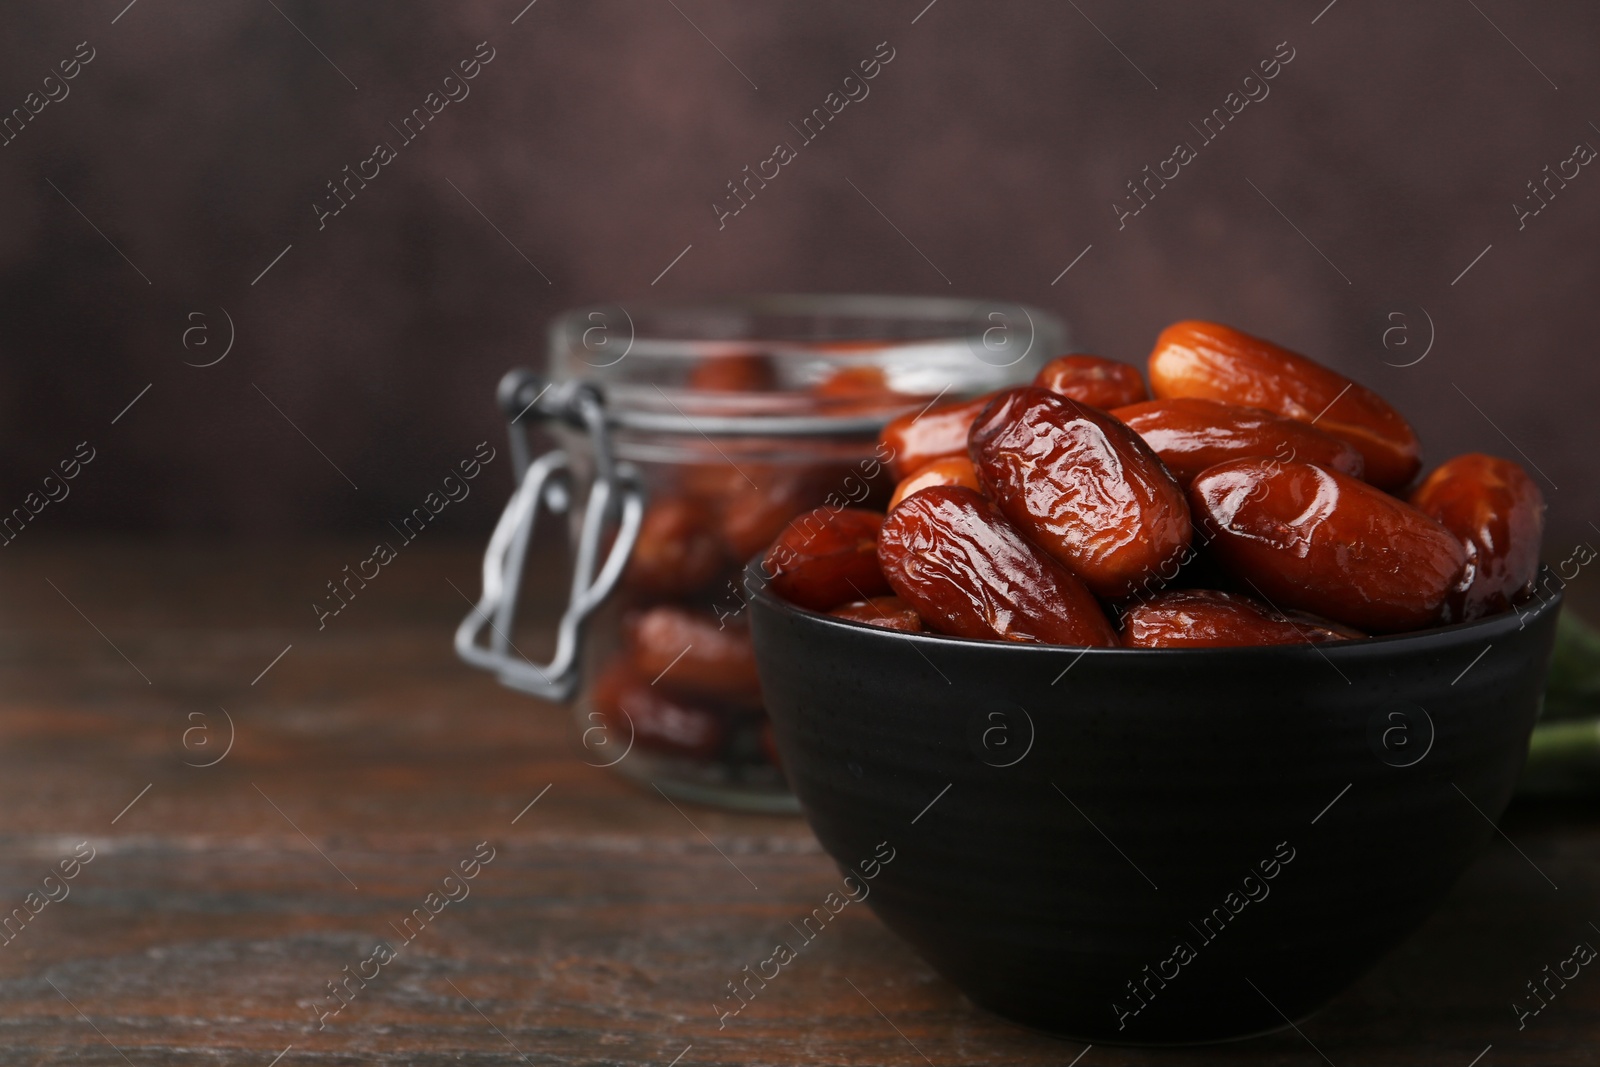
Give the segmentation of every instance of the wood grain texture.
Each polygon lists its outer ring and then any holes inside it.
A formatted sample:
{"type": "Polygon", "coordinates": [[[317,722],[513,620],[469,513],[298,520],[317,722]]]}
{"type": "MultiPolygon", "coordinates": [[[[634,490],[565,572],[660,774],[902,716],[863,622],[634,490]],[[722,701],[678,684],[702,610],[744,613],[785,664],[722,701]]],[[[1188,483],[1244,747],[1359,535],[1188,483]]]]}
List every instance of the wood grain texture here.
{"type": "MultiPolygon", "coordinates": [[[[0,1063],[211,1064],[327,1063],[618,1064],[747,1064],[1068,1064],[1084,1046],[1028,1033],[975,1008],[887,932],[865,908],[852,904],[721,1030],[713,1005],[745,965],[755,966],[839,881],[801,820],[675,808],[584,762],[567,717],[459,666],[449,640],[476,577],[475,546],[416,546],[319,633],[309,602],[360,546],[278,551],[85,546],[11,551],[0,574],[0,908],[9,913],[80,840],[97,850],[61,902],[45,905],[0,951],[0,1063]],[[484,840],[496,857],[408,944],[395,929],[484,840]],[[330,983],[383,940],[398,954],[320,1030],[330,983]],[[203,722],[226,738],[219,707],[233,717],[237,741],[223,760],[183,732],[203,722]],[[288,645],[293,647],[254,686],[250,682],[288,645]]],[[[1600,975],[1586,970],[1520,1032],[1510,1007],[1529,981],[1583,940],[1599,945],[1600,819],[1592,808],[1522,805],[1490,848],[1427,925],[1338,1001],[1299,1027],[1237,1045],[1169,1052],[1094,1046],[1077,1063],[1312,1064],[1468,1064],[1492,1043],[1480,1065],[1600,1063],[1600,975]]]]}

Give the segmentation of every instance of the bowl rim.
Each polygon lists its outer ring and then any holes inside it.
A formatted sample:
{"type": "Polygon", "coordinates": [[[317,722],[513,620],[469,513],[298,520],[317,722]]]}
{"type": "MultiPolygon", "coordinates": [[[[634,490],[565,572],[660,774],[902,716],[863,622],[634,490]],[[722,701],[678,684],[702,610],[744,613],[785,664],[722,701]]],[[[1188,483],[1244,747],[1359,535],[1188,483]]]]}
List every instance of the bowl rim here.
{"type": "Polygon", "coordinates": [[[1482,618],[1411,631],[1326,642],[1267,645],[1245,645],[1187,648],[1141,648],[1062,645],[960,637],[929,632],[906,632],[849,621],[794,604],[773,593],[762,569],[764,552],[750,561],[744,569],[744,586],[752,604],[759,602],[783,614],[805,618],[809,623],[831,629],[897,640],[908,640],[927,647],[973,650],[986,648],[1003,649],[1018,655],[1133,658],[1158,656],[1170,663],[1181,657],[1190,659],[1209,656],[1293,657],[1315,652],[1325,658],[1375,651],[1402,653],[1417,645],[1417,652],[1431,646],[1452,645],[1469,640],[1476,632],[1486,636],[1502,634],[1512,622],[1519,621],[1518,631],[1561,609],[1567,583],[1547,564],[1542,563],[1535,584],[1538,594],[1501,612],[1482,618]],[[1554,577],[1554,595],[1547,595],[1546,577],[1554,577]]]}

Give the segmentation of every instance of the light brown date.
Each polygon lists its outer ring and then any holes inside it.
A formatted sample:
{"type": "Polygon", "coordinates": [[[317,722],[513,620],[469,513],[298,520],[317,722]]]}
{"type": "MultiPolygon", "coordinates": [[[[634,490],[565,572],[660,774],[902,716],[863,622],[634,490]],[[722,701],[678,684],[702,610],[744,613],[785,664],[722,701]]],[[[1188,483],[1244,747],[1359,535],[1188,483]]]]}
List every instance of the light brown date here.
{"type": "Polygon", "coordinates": [[[931,629],[955,636],[1020,642],[1102,647],[1116,644],[1115,633],[1099,605],[1082,582],[1063,565],[1022,536],[991,502],[969,488],[935,485],[907,498],[884,522],[877,554],[888,582],[931,629]]]}
{"type": "Polygon", "coordinates": [[[1074,354],[1056,358],[1045,365],[1035,378],[1033,384],[1079,402],[1106,410],[1137,403],[1149,399],[1149,394],[1139,370],[1128,364],[1087,354],[1074,354]]]}
{"type": "Polygon", "coordinates": [[[712,697],[736,706],[756,708],[763,704],[753,647],[748,631],[743,626],[719,626],[713,618],[676,606],[656,606],[629,621],[628,634],[634,668],[639,675],[677,694],[712,697]]]}
{"type": "Polygon", "coordinates": [[[1392,632],[1428,626],[1440,621],[1447,596],[1461,578],[1467,555],[1454,535],[1422,512],[1366,483],[1334,471],[1299,462],[1281,463],[1272,459],[1240,459],[1211,468],[1194,480],[1189,492],[1194,514],[1211,539],[1208,547],[1229,572],[1279,608],[1300,608],[1371,632],[1392,632]]]}
{"type": "Polygon", "coordinates": [[[1541,490],[1517,463],[1475,452],[1455,457],[1434,470],[1410,496],[1411,504],[1440,523],[1460,540],[1470,560],[1462,586],[1451,594],[1449,614],[1452,620],[1477,618],[1507,610],[1515,600],[1531,591],[1538,574],[1545,508],[1541,490]]]}
{"type": "Polygon", "coordinates": [[[828,611],[840,604],[891,592],[877,563],[877,545],[883,515],[858,509],[834,509],[824,506],[795,518],[769,548],[762,564],[773,591],[788,601],[816,611],[828,611]]]}
{"type": "Polygon", "coordinates": [[[994,396],[990,394],[970,400],[934,407],[923,412],[908,412],[889,422],[881,436],[879,453],[887,455],[891,473],[898,480],[902,480],[920,468],[936,459],[967,454],[968,431],[973,421],[994,396]]]}
{"type": "Polygon", "coordinates": [[[829,614],[837,618],[901,632],[922,632],[923,626],[915,608],[897,596],[889,595],[851,602],[834,609],[829,614]]]}
{"type": "Polygon", "coordinates": [[[1189,509],[1182,489],[1148,445],[1129,428],[1105,412],[1036,387],[1021,387],[1000,393],[972,426],[969,445],[972,462],[984,491],[1015,526],[1072,571],[1099,596],[1112,598],[1130,593],[1144,577],[1170,565],[1188,546],[1191,534],[1189,509]]]}
{"type": "Polygon", "coordinates": [[[969,458],[963,454],[935,460],[921,467],[898,484],[889,503],[890,511],[906,498],[922,489],[935,485],[960,485],[975,490],[979,490],[977,475],[969,458]]]}
{"type": "Polygon", "coordinates": [[[1110,413],[1134,430],[1155,452],[1182,486],[1186,486],[1206,468],[1240,457],[1274,457],[1284,461],[1297,460],[1335,469],[1358,478],[1365,472],[1362,454],[1349,442],[1320,431],[1314,426],[1261,409],[1196,398],[1149,401],[1115,409],[1110,413]]]}
{"type": "Polygon", "coordinates": [[[1307,423],[1349,442],[1363,454],[1366,480],[1383,489],[1394,490],[1412,481],[1421,465],[1417,436],[1404,418],[1375,392],[1298,353],[1215,322],[1186,321],[1173,324],[1161,332],[1149,359],[1150,388],[1157,399],[1201,398],[1266,409],[1307,423]]]}
{"type": "Polygon", "coordinates": [[[1292,644],[1343,640],[1360,633],[1303,617],[1292,618],[1246,596],[1210,590],[1179,590],[1163,593],[1126,611],[1123,616],[1123,644],[1129,647],[1150,648],[1216,647],[1292,644]]]}

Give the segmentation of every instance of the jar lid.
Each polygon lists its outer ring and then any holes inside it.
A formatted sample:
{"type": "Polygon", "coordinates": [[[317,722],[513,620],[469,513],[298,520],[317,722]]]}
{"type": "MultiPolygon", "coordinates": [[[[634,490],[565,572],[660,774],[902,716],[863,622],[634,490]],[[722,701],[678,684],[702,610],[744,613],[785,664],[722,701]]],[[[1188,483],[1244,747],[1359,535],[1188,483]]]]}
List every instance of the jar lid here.
{"type": "Polygon", "coordinates": [[[848,295],[769,295],[690,303],[609,304],[575,309],[555,319],[550,328],[550,376],[556,381],[592,382],[604,392],[607,418],[619,429],[671,434],[785,436],[874,434],[896,415],[939,401],[964,398],[1031,379],[1043,363],[1066,349],[1066,328],[1054,315],[1016,303],[931,297],[848,295]]]}

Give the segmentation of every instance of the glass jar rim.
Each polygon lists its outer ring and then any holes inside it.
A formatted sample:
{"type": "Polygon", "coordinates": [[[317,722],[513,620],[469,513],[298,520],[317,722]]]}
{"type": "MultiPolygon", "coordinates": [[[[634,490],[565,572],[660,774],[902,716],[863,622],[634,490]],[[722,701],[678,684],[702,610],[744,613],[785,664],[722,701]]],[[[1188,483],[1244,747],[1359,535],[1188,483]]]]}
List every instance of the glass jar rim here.
{"type": "Polygon", "coordinates": [[[581,381],[597,386],[605,397],[608,420],[618,429],[663,434],[794,436],[872,434],[897,415],[944,399],[958,399],[1017,383],[1066,347],[1066,328],[1057,316],[1024,304],[965,298],[852,294],[772,294],[689,301],[661,301],[583,306],[554,318],[549,327],[549,372],[555,381],[581,381]],[[754,353],[769,359],[777,374],[774,388],[732,392],[694,387],[686,378],[695,365],[754,353]],[[847,368],[871,368],[889,387],[873,401],[821,403],[815,388],[825,376],[847,368]]]}

